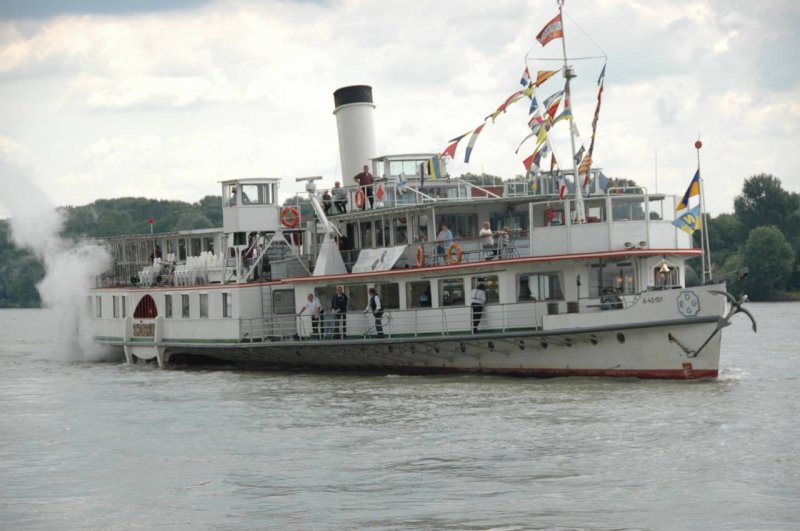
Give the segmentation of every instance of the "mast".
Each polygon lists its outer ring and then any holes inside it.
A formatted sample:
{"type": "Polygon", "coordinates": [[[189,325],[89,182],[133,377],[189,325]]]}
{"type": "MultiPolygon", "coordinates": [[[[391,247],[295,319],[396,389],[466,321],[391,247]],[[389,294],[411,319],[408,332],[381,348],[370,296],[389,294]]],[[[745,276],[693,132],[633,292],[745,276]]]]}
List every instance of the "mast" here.
{"type": "MultiPolygon", "coordinates": [[[[575,210],[577,214],[576,223],[586,223],[585,209],[583,200],[582,189],[578,173],[578,164],[575,160],[576,153],[575,142],[573,131],[573,117],[571,112],[570,112],[569,123],[573,169],[575,196],[575,210]]],[[[566,36],[564,28],[563,13],[562,15],[564,0],[557,0],[559,8],[559,16],[561,19],[561,26],[562,34],[561,38],[564,64],[564,76],[566,80],[565,95],[570,105],[570,111],[572,107],[570,86],[570,82],[572,78],[576,77],[575,72],[567,65],[566,36]]]]}
{"type": "Polygon", "coordinates": [[[695,143],[695,147],[697,151],[697,165],[699,177],[700,191],[700,204],[702,225],[701,240],[701,247],[703,251],[702,258],[702,277],[704,285],[712,280],[711,263],[710,249],[708,231],[708,218],[705,207],[704,200],[704,181],[700,167],[700,150],[702,146],[702,142],[698,139],[695,143]]]}

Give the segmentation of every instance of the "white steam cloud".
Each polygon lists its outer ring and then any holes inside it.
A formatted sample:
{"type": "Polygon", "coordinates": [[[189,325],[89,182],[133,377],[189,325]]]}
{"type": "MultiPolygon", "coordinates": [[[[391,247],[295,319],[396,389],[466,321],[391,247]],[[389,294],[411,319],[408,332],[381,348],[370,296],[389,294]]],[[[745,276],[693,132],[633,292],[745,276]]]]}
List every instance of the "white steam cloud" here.
{"type": "Polygon", "coordinates": [[[107,269],[110,263],[110,256],[104,248],[88,242],[71,242],[59,236],[64,222],[63,216],[50,201],[45,193],[34,183],[33,172],[4,154],[0,152],[0,201],[10,214],[10,222],[14,244],[29,249],[45,264],[45,278],[36,286],[45,306],[57,310],[52,314],[58,317],[59,337],[55,338],[57,351],[49,357],[70,361],[96,361],[105,358],[108,352],[94,343],[89,321],[88,290],[93,285],[93,279],[107,269]]]}

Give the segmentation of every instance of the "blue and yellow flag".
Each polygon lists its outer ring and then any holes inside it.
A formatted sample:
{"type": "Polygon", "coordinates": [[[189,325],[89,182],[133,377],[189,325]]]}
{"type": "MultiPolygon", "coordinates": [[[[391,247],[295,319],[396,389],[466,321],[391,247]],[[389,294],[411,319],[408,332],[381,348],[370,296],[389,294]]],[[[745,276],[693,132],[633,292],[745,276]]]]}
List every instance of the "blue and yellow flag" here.
{"type": "Polygon", "coordinates": [[[429,174],[432,180],[435,180],[441,178],[441,172],[440,159],[439,155],[435,155],[428,161],[429,169],[429,174]]]}
{"type": "Polygon", "coordinates": [[[672,223],[672,224],[691,235],[697,230],[702,230],[702,218],[700,210],[700,205],[697,205],[676,218],[672,223]]]}
{"type": "Polygon", "coordinates": [[[683,197],[679,203],[676,208],[676,213],[684,209],[688,208],[689,199],[694,196],[700,196],[700,179],[699,168],[693,178],[683,197]]]}

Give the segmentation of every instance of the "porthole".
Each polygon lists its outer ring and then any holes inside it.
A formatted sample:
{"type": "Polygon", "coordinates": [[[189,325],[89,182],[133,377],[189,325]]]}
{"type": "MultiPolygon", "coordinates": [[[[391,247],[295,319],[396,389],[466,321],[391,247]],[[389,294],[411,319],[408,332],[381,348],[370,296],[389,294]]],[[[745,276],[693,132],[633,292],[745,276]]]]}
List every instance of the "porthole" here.
{"type": "Polygon", "coordinates": [[[542,349],[547,349],[548,347],[548,343],[545,341],[541,341],[540,344],[542,349]]]}
{"type": "Polygon", "coordinates": [[[616,336],[618,342],[621,344],[625,343],[626,339],[624,334],[622,333],[618,333],[616,336]]]}

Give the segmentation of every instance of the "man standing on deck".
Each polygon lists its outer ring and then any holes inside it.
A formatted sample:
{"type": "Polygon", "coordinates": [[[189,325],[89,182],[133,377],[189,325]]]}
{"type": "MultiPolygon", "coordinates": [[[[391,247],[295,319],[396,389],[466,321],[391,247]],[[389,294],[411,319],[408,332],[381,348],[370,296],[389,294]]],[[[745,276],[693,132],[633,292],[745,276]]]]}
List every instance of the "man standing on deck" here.
{"type": "MultiPolygon", "coordinates": [[[[365,194],[367,200],[369,201],[370,207],[372,210],[374,201],[373,196],[373,189],[374,177],[369,171],[368,165],[363,165],[363,171],[354,177],[354,180],[360,185],[361,189],[365,194]]],[[[366,199],[363,206],[366,211],[366,199]]]]}
{"type": "Polygon", "coordinates": [[[374,288],[368,288],[369,297],[368,304],[364,311],[364,313],[371,311],[375,319],[375,326],[378,338],[384,337],[382,326],[382,322],[383,308],[381,303],[381,299],[374,288]]]}
{"type": "Polygon", "coordinates": [[[318,299],[310,292],[307,297],[307,302],[303,307],[298,314],[298,316],[302,315],[307,309],[311,317],[312,333],[312,338],[317,339],[321,339],[320,328],[321,317],[322,311],[322,307],[318,299]]]}
{"type": "Polygon", "coordinates": [[[337,286],[336,293],[333,297],[331,304],[331,308],[334,316],[334,324],[333,339],[344,339],[346,336],[346,325],[348,298],[346,294],[344,294],[342,286],[337,286]]]}

